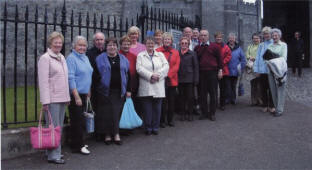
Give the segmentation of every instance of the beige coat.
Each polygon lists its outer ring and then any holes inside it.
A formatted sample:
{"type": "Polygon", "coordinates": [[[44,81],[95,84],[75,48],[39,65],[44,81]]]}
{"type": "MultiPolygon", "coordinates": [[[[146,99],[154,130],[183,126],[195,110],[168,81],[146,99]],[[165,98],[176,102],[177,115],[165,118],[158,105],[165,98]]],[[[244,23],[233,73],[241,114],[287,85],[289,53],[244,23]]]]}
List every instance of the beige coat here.
{"type": "Polygon", "coordinates": [[[147,51],[140,52],[137,57],[136,68],[136,69],[139,76],[139,83],[138,96],[140,97],[151,96],[155,98],[164,98],[165,96],[165,77],[166,79],[168,73],[169,67],[167,60],[163,54],[164,53],[154,51],[154,54],[152,58],[148,55],[147,51]],[[156,73],[160,75],[160,78],[158,82],[152,84],[150,81],[153,73],[156,73]]]}

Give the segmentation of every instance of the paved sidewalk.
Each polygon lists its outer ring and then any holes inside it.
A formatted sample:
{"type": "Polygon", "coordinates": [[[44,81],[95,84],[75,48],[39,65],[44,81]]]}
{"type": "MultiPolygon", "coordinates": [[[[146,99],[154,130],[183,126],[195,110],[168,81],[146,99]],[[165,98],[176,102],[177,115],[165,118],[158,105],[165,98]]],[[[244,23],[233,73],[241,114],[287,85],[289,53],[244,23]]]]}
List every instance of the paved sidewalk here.
{"type": "Polygon", "coordinates": [[[312,169],[312,108],[305,105],[290,101],[286,103],[285,115],[277,118],[273,117],[268,113],[263,113],[259,107],[249,107],[249,97],[240,97],[236,106],[229,105],[225,111],[217,111],[217,121],[213,122],[206,120],[196,120],[192,122],[184,122],[176,121],[176,127],[172,128],[168,127],[161,130],[159,136],[145,136],[141,130],[136,130],[134,135],[122,138],[125,144],[121,146],[112,145],[107,147],[103,142],[87,141],[92,154],[88,156],[70,153],[68,148],[64,149],[66,164],[60,165],[48,164],[44,157],[44,153],[38,153],[14,159],[2,161],[2,169],[103,169],[124,169],[128,170],[147,169],[312,169]]]}

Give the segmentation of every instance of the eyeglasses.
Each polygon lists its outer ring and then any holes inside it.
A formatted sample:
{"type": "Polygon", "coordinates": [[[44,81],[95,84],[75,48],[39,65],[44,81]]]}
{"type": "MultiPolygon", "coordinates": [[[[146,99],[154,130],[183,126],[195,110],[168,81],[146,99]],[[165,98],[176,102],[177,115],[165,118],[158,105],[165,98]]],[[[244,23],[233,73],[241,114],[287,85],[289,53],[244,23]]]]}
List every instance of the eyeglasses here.
{"type": "Polygon", "coordinates": [[[185,45],[183,44],[188,45],[188,43],[186,42],[181,42],[181,45],[185,45]]]}

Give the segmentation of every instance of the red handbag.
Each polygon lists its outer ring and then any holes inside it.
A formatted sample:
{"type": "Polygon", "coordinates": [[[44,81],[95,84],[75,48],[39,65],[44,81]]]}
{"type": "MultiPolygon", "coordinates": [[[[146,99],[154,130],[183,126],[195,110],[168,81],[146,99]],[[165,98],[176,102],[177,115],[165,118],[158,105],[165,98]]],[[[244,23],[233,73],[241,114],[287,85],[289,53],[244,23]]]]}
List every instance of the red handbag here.
{"type": "Polygon", "coordinates": [[[49,127],[47,128],[43,128],[41,123],[42,115],[43,110],[40,111],[39,123],[38,127],[31,127],[30,130],[30,136],[32,147],[35,149],[53,149],[58,147],[60,143],[61,135],[61,128],[60,126],[54,127],[53,122],[52,124],[52,119],[50,111],[48,109],[49,123],[49,127]]]}

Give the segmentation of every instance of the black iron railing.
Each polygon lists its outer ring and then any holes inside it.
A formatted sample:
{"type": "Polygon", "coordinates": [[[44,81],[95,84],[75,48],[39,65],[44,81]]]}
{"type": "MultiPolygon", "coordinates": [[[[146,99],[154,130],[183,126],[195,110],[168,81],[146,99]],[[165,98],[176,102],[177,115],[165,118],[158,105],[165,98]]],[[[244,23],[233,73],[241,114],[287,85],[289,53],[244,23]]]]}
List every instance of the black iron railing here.
{"type": "MultiPolygon", "coordinates": [[[[27,5],[23,18],[20,15],[18,5],[15,5],[15,17],[9,16],[7,2],[4,2],[3,14],[1,20],[1,24],[3,24],[2,51],[2,120],[1,124],[4,129],[13,124],[29,123],[38,121],[38,102],[37,67],[38,56],[41,55],[38,49],[47,49],[46,41],[49,33],[56,30],[62,32],[65,38],[65,43],[61,53],[65,55],[66,49],[70,49],[70,43],[76,35],[84,35],[89,41],[90,35],[98,31],[105,33],[107,37],[111,36],[120,37],[125,34],[130,26],[135,25],[141,29],[142,41],[146,35],[146,31],[159,29],[165,31],[172,29],[176,29],[180,30],[186,26],[195,27],[194,23],[183,16],[183,14],[176,14],[160,9],[149,7],[143,1],[140,14],[137,14],[135,19],[121,18],[117,16],[98,14],[91,14],[87,12],[83,21],[82,13],[78,11],[78,22],[74,16],[76,14],[73,10],[67,13],[65,0],[64,2],[60,16],[58,16],[58,12],[56,8],[54,10],[52,21],[49,21],[47,7],[44,8],[44,14],[43,21],[39,21],[39,9],[37,4],[35,10],[30,12],[27,5]],[[23,72],[18,70],[18,61],[21,56],[18,51],[20,47],[18,41],[22,37],[17,37],[23,32],[24,43],[23,47],[24,67],[23,72]],[[24,111],[23,120],[19,118],[20,114],[18,110],[18,100],[22,97],[17,88],[22,86],[23,88],[23,105],[22,110],[24,111]],[[8,60],[13,56],[13,77],[7,74],[8,60]],[[28,87],[30,83],[34,90],[34,97],[33,101],[28,101],[29,91],[28,87]],[[29,65],[29,56],[34,56],[32,72],[28,71],[29,65]],[[8,102],[8,88],[11,88],[13,101],[8,102]],[[7,51],[9,45],[14,48],[13,55],[7,51]],[[17,76],[22,74],[24,82],[20,83],[17,76]],[[29,112],[32,108],[35,114],[30,119],[29,112]],[[11,108],[13,103],[13,111],[8,112],[8,104],[11,108]],[[34,108],[29,107],[29,102],[34,102],[34,108]],[[13,42],[7,42],[8,38],[12,38],[14,34],[13,42]],[[29,39],[32,39],[33,44],[30,48],[29,39]],[[8,120],[8,115],[13,115],[13,119],[8,120]],[[28,36],[31,31],[33,36],[28,36]],[[7,83],[9,79],[13,83],[7,83]],[[28,75],[32,75],[30,79],[28,75]],[[10,24],[10,28],[7,25],[10,24]],[[31,21],[31,16],[33,16],[31,21]]],[[[199,21],[196,21],[196,27],[200,27],[199,21]]]]}

